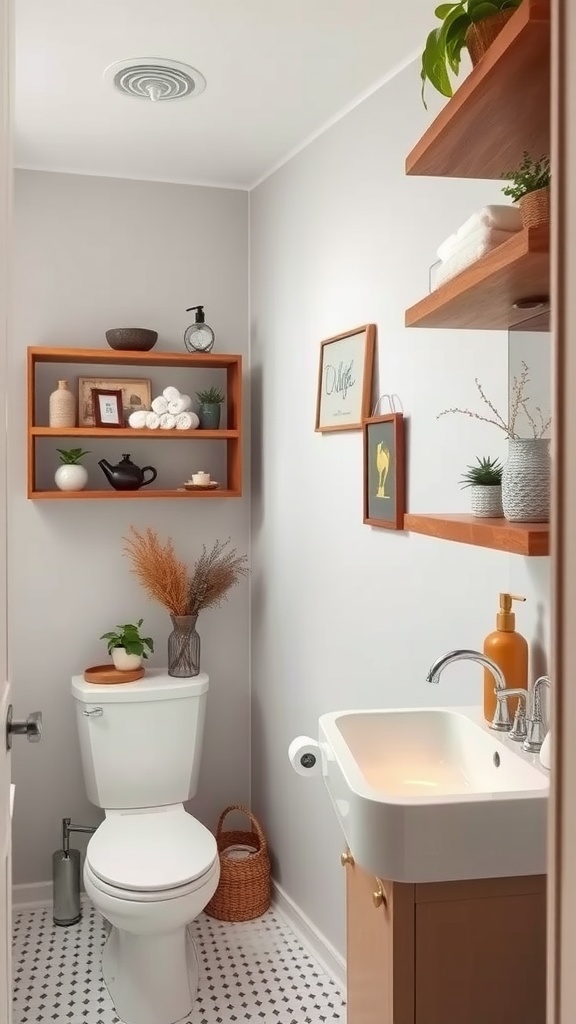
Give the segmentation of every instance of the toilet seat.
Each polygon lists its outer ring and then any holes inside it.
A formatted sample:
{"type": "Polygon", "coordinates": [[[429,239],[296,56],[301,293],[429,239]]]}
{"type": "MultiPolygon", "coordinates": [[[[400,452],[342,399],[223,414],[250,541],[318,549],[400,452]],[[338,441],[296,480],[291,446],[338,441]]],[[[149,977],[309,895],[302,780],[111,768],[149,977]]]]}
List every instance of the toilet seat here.
{"type": "Polygon", "coordinates": [[[150,891],[139,891],[119,888],[103,881],[95,874],[86,861],[84,868],[85,884],[87,879],[91,882],[95,889],[102,893],[127,903],[147,905],[189,896],[205,887],[210,887],[215,874],[219,874],[219,862],[217,857],[212,864],[202,876],[187,885],[179,886],[164,890],[150,891]]]}
{"type": "Polygon", "coordinates": [[[216,840],[207,828],[185,811],[182,805],[135,811],[110,811],[89,842],[86,855],[86,866],[94,885],[102,891],[122,898],[148,902],[184,895],[201,887],[208,878],[218,857],[216,840]]]}

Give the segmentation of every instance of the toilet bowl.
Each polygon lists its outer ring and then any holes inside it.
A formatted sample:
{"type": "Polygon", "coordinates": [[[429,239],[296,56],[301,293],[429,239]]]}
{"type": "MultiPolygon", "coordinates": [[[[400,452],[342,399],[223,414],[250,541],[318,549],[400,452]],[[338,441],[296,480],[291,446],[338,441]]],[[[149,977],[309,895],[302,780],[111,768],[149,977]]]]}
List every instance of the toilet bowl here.
{"type": "Polygon", "coordinates": [[[102,972],[118,1017],[127,1024],[174,1024],[191,1013],[198,985],[197,957],[188,926],[206,906],[218,886],[220,868],[215,837],[182,806],[197,790],[209,677],[204,672],[190,679],[174,679],[161,669],[148,669],[142,679],[130,684],[104,685],[87,683],[81,675],[72,679],[84,777],[89,800],[105,811],[105,818],[88,843],[84,872],[86,893],[111,926],[102,959],[102,972]]]}
{"type": "Polygon", "coordinates": [[[180,806],[126,812],[111,810],[88,844],[84,870],[85,889],[92,902],[112,926],[104,951],[102,963],[103,976],[118,1015],[127,1024],[172,1024],[189,1014],[195,999],[198,982],[197,958],[192,939],[186,928],[204,908],[216,890],[220,872],[216,843],[212,834],[180,806]]]}

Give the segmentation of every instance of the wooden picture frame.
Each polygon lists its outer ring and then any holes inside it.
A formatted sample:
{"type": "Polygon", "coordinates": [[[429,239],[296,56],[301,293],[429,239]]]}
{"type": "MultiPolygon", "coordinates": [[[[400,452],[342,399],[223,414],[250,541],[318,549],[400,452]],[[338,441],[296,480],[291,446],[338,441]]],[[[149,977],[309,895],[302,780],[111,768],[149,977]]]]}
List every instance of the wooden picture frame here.
{"type": "Polygon", "coordinates": [[[315,431],[323,433],[350,430],[361,430],[363,421],[370,413],[376,330],[376,324],[367,324],[327,339],[321,343],[318,382],[315,431]]]}
{"type": "Polygon", "coordinates": [[[364,463],[363,486],[363,523],[375,527],[396,530],[404,530],[405,498],[405,463],[404,418],[402,414],[392,413],[367,418],[363,424],[363,443],[364,463]]]}
{"type": "Polygon", "coordinates": [[[122,395],[122,390],[92,389],[92,396],[95,425],[100,428],[120,428],[124,426],[124,421],[122,395]]]}
{"type": "Polygon", "coordinates": [[[122,403],[125,420],[134,411],[145,409],[149,410],[151,406],[152,391],[150,379],[139,379],[120,377],[110,378],[78,377],[78,426],[95,426],[94,405],[92,395],[93,390],[108,391],[120,390],[122,394],[122,403]]]}

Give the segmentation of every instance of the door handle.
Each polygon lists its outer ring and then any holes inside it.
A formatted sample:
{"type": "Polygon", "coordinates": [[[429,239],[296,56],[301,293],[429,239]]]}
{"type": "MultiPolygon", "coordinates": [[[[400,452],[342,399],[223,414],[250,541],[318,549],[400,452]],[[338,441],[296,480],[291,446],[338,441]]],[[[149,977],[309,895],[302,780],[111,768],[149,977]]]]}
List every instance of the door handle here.
{"type": "Polygon", "coordinates": [[[39,742],[42,734],[42,713],[38,711],[30,714],[26,720],[15,720],[13,717],[13,706],[10,704],[8,708],[6,722],[6,746],[9,751],[12,746],[12,737],[15,735],[26,735],[30,742],[39,742]]]}

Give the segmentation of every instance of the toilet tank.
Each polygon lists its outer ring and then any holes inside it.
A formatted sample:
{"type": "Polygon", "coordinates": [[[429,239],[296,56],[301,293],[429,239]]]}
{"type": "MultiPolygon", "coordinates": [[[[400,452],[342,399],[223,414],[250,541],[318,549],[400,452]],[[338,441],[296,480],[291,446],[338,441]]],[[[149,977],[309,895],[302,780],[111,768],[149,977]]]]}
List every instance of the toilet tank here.
{"type": "Polygon", "coordinates": [[[147,669],[145,677],[136,682],[117,685],[88,684],[81,675],[72,677],[72,692],[75,702],[84,777],[88,797],[94,805],[107,809],[155,807],[183,802],[195,795],[197,790],[209,678],[203,673],[190,679],[174,679],[159,669],[147,669]]]}

